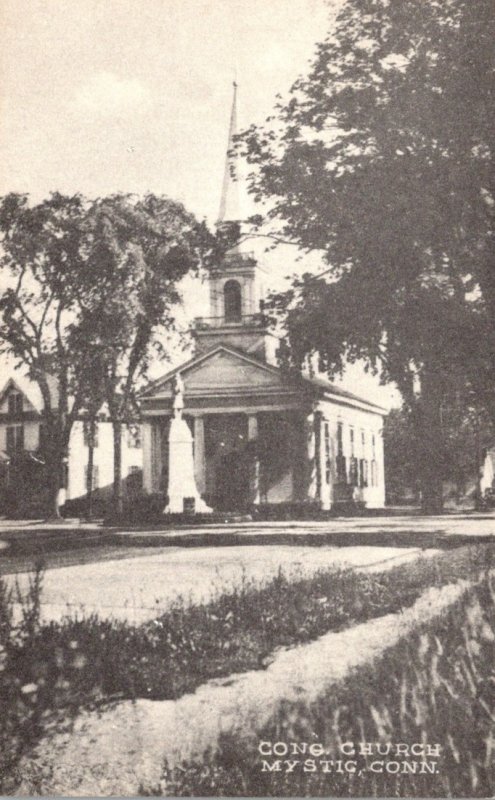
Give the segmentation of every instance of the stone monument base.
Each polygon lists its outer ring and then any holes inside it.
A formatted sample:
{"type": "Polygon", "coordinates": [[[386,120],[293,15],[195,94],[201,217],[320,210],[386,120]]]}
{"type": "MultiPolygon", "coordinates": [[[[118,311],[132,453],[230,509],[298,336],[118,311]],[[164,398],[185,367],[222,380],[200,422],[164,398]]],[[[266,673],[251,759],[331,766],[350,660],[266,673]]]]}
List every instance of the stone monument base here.
{"type": "Polygon", "coordinates": [[[194,473],[193,440],[191,432],[186,422],[182,417],[177,415],[172,418],[169,433],[169,470],[168,503],[164,510],[163,514],[202,513],[212,513],[212,509],[204,502],[197,489],[194,473]]]}

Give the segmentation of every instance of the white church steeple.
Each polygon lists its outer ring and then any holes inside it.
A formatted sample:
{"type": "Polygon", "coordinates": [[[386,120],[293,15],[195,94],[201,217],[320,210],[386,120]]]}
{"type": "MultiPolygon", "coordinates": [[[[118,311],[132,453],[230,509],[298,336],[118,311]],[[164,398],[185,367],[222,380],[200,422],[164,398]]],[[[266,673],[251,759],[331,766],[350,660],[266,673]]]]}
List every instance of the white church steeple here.
{"type": "Polygon", "coordinates": [[[233,100],[231,108],[225,165],[217,225],[219,229],[235,224],[241,227],[240,242],[228,251],[216,269],[212,270],[208,277],[210,306],[208,316],[197,318],[194,331],[197,351],[204,352],[219,344],[229,344],[237,348],[257,355],[265,360],[273,360],[268,351],[274,349],[268,346],[268,339],[274,339],[267,332],[262,310],[265,290],[265,271],[260,265],[251,249],[253,243],[246,231],[246,195],[242,174],[241,158],[235,149],[235,137],[237,133],[238,85],[234,82],[233,100]]]}
{"type": "Polygon", "coordinates": [[[224,174],[217,225],[227,222],[237,222],[241,220],[240,197],[239,170],[239,158],[234,149],[235,145],[234,138],[237,133],[237,82],[233,81],[233,98],[228,136],[224,174]]]}

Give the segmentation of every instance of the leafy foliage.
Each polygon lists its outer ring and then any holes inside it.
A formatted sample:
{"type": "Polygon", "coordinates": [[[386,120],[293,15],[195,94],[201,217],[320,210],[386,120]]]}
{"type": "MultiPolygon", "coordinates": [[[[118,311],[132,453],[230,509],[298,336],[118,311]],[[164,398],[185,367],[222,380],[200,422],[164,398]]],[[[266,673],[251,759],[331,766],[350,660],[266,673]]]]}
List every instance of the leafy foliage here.
{"type": "Polygon", "coordinates": [[[287,292],[274,297],[273,306],[285,320],[293,363],[300,364],[308,354],[318,352],[322,368],[331,371],[342,370],[346,360],[364,359],[370,369],[379,370],[385,380],[394,380],[411,410],[420,445],[421,482],[433,509],[438,508],[439,414],[441,399],[468,380],[490,408],[494,383],[493,362],[495,319],[493,257],[493,132],[494,18],[491,0],[448,0],[424,4],[413,0],[348,0],[326,40],[319,45],[308,76],[298,79],[285,106],[281,102],[263,129],[249,128],[238,142],[253,168],[251,189],[257,198],[269,200],[268,220],[275,222],[277,233],[298,243],[303,249],[320,251],[329,266],[321,276],[305,275],[287,292]]]}
{"type": "Polygon", "coordinates": [[[78,282],[84,267],[83,245],[84,231],[81,221],[84,216],[84,201],[78,196],[67,198],[57,194],[33,207],[29,206],[27,195],[9,194],[0,201],[0,230],[2,249],[0,263],[5,290],[0,301],[0,352],[10,354],[27,369],[30,378],[37,383],[42,397],[46,440],[44,451],[47,467],[47,476],[51,483],[52,511],[57,514],[57,494],[63,481],[62,466],[67,450],[71,428],[83,404],[85,390],[80,375],[89,373],[92,357],[85,346],[77,346],[74,335],[77,326],[78,282]]]}
{"type": "Polygon", "coordinates": [[[221,245],[180,203],[151,195],[138,199],[124,194],[91,201],[80,196],[68,197],[58,194],[32,207],[25,195],[9,194],[0,201],[1,268],[8,286],[0,302],[0,350],[13,355],[18,363],[24,366],[41,391],[46,435],[47,474],[52,481],[52,509],[58,514],[57,495],[63,480],[62,469],[74,420],[85,410],[93,420],[104,398],[116,428],[115,444],[116,484],[120,489],[120,425],[132,413],[136,388],[144,377],[153,352],[160,352],[158,330],[172,330],[175,320],[174,310],[179,300],[178,282],[189,270],[207,266],[221,245]]]}
{"type": "Polygon", "coordinates": [[[94,356],[93,378],[99,376],[98,385],[107,405],[114,429],[114,495],[117,513],[122,511],[121,466],[122,423],[137,414],[137,394],[153,356],[169,357],[163,345],[163,335],[175,328],[177,307],[180,301],[179,282],[188,272],[209,266],[218,254],[220,243],[208,231],[204,223],[200,223],[179,203],[152,195],[139,199],[124,195],[115,195],[93,203],[89,217],[87,244],[87,266],[81,296],[81,323],[78,329],[78,340],[91,349],[94,356]]]}
{"type": "MultiPolygon", "coordinates": [[[[451,483],[451,490],[459,500],[469,491],[478,493],[479,476],[483,454],[493,440],[493,425],[488,415],[480,408],[469,404],[461,391],[457,391],[456,396],[444,398],[441,407],[441,415],[442,451],[437,463],[442,481],[451,483]]],[[[401,409],[394,409],[386,416],[384,424],[385,480],[388,497],[392,501],[410,496],[417,499],[421,488],[417,477],[421,469],[419,462],[421,449],[417,439],[417,432],[412,423],[410,413],[406,407],[401,409]]]]}

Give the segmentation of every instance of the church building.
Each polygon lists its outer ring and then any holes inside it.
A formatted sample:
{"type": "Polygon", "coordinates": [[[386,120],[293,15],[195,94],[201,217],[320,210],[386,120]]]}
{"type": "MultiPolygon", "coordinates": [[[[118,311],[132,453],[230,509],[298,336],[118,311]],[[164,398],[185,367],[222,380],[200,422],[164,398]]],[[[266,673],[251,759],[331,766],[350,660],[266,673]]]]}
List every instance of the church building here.
{"type": "MultiPolygon", "coordinates": [[[[144,490],[148,493],[174,494],[174,505],[169,497],[169,511],[246,511],[256,505],[277,504],[309,504],[324,511],[351,501],[360,502],[368,508],[383,508],[385,499],[382,427],[385,410],[319,377],[289,376],[277,364],[278,339],[269,331],[262,310],[266,273],[249,248],[249,238],[233,248],[208,276],[209,307],[204,316],[194,321],[195,356],[150,385],[141,397],[144,490]],[[184,486],[178,501],[176,496],[179,486],[184,486]],[[191,458],[190,475],[185,463],[191,458]]],[[[234,93],[227,158],[218,225],[241,221],[239,209],[239,183],[236,179],[231,148],[236,130],[236,98],[234,93]]]]}

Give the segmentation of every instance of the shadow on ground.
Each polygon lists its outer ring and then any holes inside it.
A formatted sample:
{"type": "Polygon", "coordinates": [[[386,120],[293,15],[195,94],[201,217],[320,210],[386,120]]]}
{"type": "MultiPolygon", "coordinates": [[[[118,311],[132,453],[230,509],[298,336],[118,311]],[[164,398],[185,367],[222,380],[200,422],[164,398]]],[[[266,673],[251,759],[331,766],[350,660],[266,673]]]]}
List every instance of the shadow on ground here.
{"type": "MultiPolygon", "coordinates": [[[[231,525],[227,531],[221,528],[183,531],[152,530],[146,528],[123,532],[109,529],[60,528],[26,529],[0,532],[0,568],[9,559],[22,557],[42,558],[47,555],[82,550],[115,549],[130,550],[137,548],[169,547],[180,548],[219,547],[261,545],[271,546],[292,545],[347,547],[365,546],[411,548],[437,548],[448,549],[470,544],[486,543],[495,540],[493,529],[494,517],[485,517],[491,524],[487,533],[471,533],[449,532],[435,525],[436,521],[432,519],[432,529],[418,530],[411,519],[411,528],[388,523],[386,529],[381,530],[374,525],[360,525],[359,530],[326,531],[320,527],[316,530],[306,526],[291,527],[290,523],[280,528],[267,526],[257,530],[251,527],[241,528],[231,525]]],[[[480,516],[477,522],[482,522],[485,518],[480,516]]]]}

